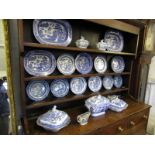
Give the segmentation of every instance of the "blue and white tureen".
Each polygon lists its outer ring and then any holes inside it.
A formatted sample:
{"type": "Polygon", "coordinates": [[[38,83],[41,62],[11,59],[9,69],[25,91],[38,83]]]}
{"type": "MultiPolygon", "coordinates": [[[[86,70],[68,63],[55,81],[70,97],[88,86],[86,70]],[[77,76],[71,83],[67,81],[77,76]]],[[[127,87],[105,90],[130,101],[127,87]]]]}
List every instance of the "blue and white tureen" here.
{"type": "Polygon", "coordinates": [[[52,110],[50,110],[47,112],[38,117],[37,122],[36,120],[37,125],[41,126],[42,127],[47,130],[51,131],[56,132],[65,127],[71,122],[71,120],[69,116],[66,112],[58,110],[58,108],[57,110],[55,105],[52,110]]]}
{"type": "Polygon", "coordinates": [[[108,109],[110,104],[110,100],[107,98],[103,96],[99,95],[95,96],[89,98],[85,101],[85,105],[88,110],[90,111],[92,116],[94,117],[98,116],[103,115],[105,114],[107,109],[108,109]]]}
{"type": "Polygon", "coordinates": [[[104,50],[104,52],[107,48],[107,43],[102,40],[96,44],[98,49],[100,50],[104,50]]]}

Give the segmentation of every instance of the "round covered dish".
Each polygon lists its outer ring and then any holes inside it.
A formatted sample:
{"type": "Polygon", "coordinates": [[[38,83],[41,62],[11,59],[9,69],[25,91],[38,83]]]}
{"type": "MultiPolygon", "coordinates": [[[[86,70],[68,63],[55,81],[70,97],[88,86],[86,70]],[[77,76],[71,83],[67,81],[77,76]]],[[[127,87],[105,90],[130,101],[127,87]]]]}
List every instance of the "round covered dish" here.
{"type": "Polygon", "coordinates": [[[56,106],[54,106],[52,110],[50,110],[42,115],[38,117],[37,122],[36,121],[37,125],[38,125],[42,127],[47,130],[49,130],[55,132],[56,132],[65,127],[69,124],[71,120],[69,116],[66,112],[62,111],[56,109],[56,106]]]}

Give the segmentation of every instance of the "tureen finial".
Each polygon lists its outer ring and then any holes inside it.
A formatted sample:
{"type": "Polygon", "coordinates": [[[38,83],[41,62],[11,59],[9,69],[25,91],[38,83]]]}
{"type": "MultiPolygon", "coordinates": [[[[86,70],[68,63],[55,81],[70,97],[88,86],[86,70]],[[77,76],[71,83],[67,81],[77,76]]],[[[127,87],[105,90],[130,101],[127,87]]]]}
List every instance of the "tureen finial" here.
{"type": "Polygon", "coordinates": [[[55,104],[52,109],[54,112],[56,110],[57,106],[55,104]]]}
{"type": "Polygon", "coordinates": [[[81,39],[84,40],[84,38],[85,37],[81,36],[81,39]]]}

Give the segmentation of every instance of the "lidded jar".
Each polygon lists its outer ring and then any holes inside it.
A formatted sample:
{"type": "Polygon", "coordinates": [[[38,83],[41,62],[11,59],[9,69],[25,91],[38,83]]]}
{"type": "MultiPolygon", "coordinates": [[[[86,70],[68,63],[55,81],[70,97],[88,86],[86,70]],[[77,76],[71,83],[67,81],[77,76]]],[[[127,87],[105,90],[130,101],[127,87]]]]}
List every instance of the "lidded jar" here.
{"type": "Polygon", "coordinates": [[[82,48],[87,48],[89,45],[89,41],[88,40],[84,40],[86,39],[82,36],[81,35],[81,39],[77,40],[75,43],[77,47],[82,48]]]}

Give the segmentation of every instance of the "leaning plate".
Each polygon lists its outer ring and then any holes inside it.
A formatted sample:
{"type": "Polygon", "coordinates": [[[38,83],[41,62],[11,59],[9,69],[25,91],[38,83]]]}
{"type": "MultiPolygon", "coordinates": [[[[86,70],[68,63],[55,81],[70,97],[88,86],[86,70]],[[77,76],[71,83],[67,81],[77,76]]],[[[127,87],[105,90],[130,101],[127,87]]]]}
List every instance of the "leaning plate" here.
{"type": "Polygon", "coordinates": [[[50,88],[51,86],[51,91],[54,96],[57,97],[63,97],[67,95],[69,91],[69,84],[67,80],[65,79],[59,79],[55,80],[52,82],[50,88]]]}
{"type": "Polygon", "coordinates": [[[102,82],[101,77],[97,76],[93,77],[90,77],[88,81],[88,86],[91,91],[96,92],[100,91],[100,90],[102,86],[102,82]]]}
{"type": "Polygon", "coordinates": [[[24,67],[27,72],[31,75],[36,76],[45,76],[50,74],[53,73],[56,67],[56,60],[53,54],[47,51],[43,50],[33,50],[31,51],[30,51],[25,55],[24,60],[24,67]]]}
{"type": "Polygon", "coordinates": [[[115,76],[114,79],[114,86],[117,88],[121,88],[123,83],[123,81],[122,76],[118,75],[119,76],[115,76]]]}
{"type": "Polygon", "coordinates": [[[103,84],[104,88],[108,90],[112,89],[114,82],[112,76],[105,76],[103,79],[103,84]]]}
{"type": "Polygon", "coordinates": [[[65,75],[69,75],[73,73],[74,73],[75,69],[74,60],[73,56],[72,56],[68,54],[64,54],[60,56],[59,56],[57,60],[57,65],[58,69],[61,73],[65,75]]]}
{"type": "Polygon", "coordinates": [[[38,101],[44,100],[48,95],[50,90],[48,83],[46,81],[42,80],[43,81],[33,81],[29,82],[26,88],[26,91],[28,96],[31,100],[38,101]]]}
{"type": "Polygon", "coordinates": [[[67,21],[63,20],[45,19],[37,19],[33,21],[33,31],[34,35],[38,42],[40,42],[42,44],[49,44],[54,45],[67,46],[69,45],[72,39],[72,30],[71,26],[67,21]]]}
{"type": "Polygon", "coordinates": [[[123,37],[121,33],[116,31],[108,31],[105,33],[104,40],[107,44],[107,50],[111,51],[120,52],[123,50],[124,45],[124,41],[123,37]]]}
{"type": "Polygon", "coordinates": [[[98,73],[104,73],[107,69],[107,62],[105,57],[103,56],[97,56],[94,61],[94,65],[95,69],[98,73]]]}
{"type": "Polygon", "coordinates": [[[125,63],[123,57],[119,56],[116,56],[112,58],[111,65],[112,70],[116,73],[120,73],[124,71],[125,67],[125,63]]]}
{"type": "Polygon", "coordinates": [[[80,78],[72,78],[70,83],[70,87],[72,92],[77,95],[83,94],[86,90],[87,86],[87,82],[86,81],[83,77],[78,77],[80,78]]]}
{"type": "Polygon", "coordinates": [[[90,72],[91,71],[93,66],[93,62],[91,56],[89,54],[85,53],[82,53],[78,54],[75,60],[75,64],[76,68],[78,71],[79,72],[82,74],[86,74],[90,72]]]}

